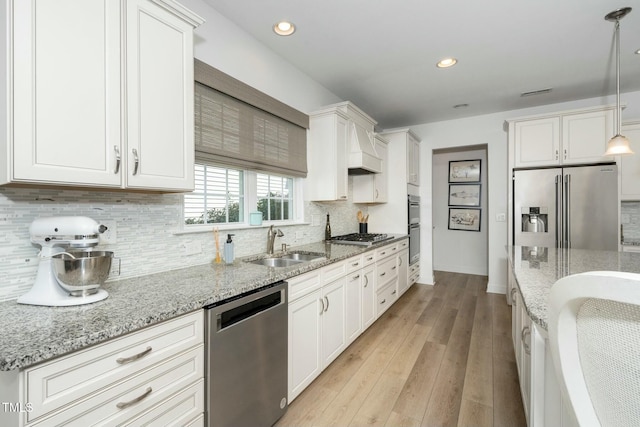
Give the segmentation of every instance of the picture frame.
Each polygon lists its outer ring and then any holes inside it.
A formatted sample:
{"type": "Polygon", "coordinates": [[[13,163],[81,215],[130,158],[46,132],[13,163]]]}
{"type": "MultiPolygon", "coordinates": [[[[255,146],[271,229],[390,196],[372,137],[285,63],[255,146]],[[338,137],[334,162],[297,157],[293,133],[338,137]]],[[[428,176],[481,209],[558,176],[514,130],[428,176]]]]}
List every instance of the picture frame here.
{"type": "Polygon", "coordinates": [[[449,184],[449,191],[448,206],[461,206],[480,207],[481,197],[481,184],[449,184]]]}
{"type": "Polygon", "coordinates": [[[481,208],[449,208],[449,221],[448,229],[453,230],[480,232],[481,226],[481,208]]]}
{"type": "Polygon", "coordinates": [[[481,182],[481,159],[474,159],[476,160],[449,161],[449,177],[448,181],[451,183],[468,182],[481,182]]]}

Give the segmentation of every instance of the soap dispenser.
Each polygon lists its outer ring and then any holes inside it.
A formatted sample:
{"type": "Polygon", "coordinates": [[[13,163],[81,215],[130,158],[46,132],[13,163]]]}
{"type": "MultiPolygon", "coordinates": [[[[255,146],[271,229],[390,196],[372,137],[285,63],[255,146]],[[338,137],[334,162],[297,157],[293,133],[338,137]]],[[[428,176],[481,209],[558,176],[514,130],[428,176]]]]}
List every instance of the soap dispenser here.
{"type": "Polygon", "coordinates": [[[228,236],[224,246],[224,255],[225,263],[228,264],[232,264],[234,261],[234,244],[232,240],[232,236],[234,236],[234,234],[228,234],[228,236]]]}

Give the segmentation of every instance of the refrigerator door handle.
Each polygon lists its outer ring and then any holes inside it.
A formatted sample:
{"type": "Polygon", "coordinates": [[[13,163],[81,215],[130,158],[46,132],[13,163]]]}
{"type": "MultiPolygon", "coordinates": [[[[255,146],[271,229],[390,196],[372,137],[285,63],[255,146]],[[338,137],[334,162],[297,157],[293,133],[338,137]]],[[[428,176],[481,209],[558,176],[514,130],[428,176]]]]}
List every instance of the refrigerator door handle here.
{"type": "Polygon", "coordinates": [[[564,246],[568,249],[571,248],[571,174],[566,174],[564,184],[565,188],[564,199],[565,207],[564,212],[565,222],[564,232],[566,245],[564,246]]]}
{"type": "Polygon", "coordinates": [[[555,180],[555,231],[556,248],[562,247],[561,238],[561,223],[559,215],[560,211],[559,208],[561,201],[561,175],[556,175],[555,180]]]}

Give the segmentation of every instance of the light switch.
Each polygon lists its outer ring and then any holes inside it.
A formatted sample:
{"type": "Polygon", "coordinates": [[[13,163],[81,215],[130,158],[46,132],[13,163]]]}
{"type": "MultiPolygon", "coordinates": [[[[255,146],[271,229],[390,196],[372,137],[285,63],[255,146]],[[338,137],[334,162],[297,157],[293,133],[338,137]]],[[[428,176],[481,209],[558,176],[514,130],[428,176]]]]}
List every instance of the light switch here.
{"type": "Polygon", "coordinates": [[[496,215],[496,221],[499,222],[506,222],[506,214],[504,213],[499,213],[497,214],[496,215]]]}

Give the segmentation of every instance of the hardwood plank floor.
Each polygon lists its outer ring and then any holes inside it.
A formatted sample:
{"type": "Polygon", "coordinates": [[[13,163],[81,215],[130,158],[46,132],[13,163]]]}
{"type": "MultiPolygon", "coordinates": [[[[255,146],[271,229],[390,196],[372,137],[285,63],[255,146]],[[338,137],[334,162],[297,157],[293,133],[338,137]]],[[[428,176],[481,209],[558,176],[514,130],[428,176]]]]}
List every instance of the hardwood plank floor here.
{"type": "Polygon", "coordinates": [[[526,427],[511,339],[511,312],[503,295],[485,293],[487,277],[437,271],[435,286],[414,285],[379,319],[347,349],[302,393],[291,403],[286,414],[275,426],[281,427],[324,426],[369,426],[374,425],[399,427],[436,426],[485,426],[526,427]]]}

